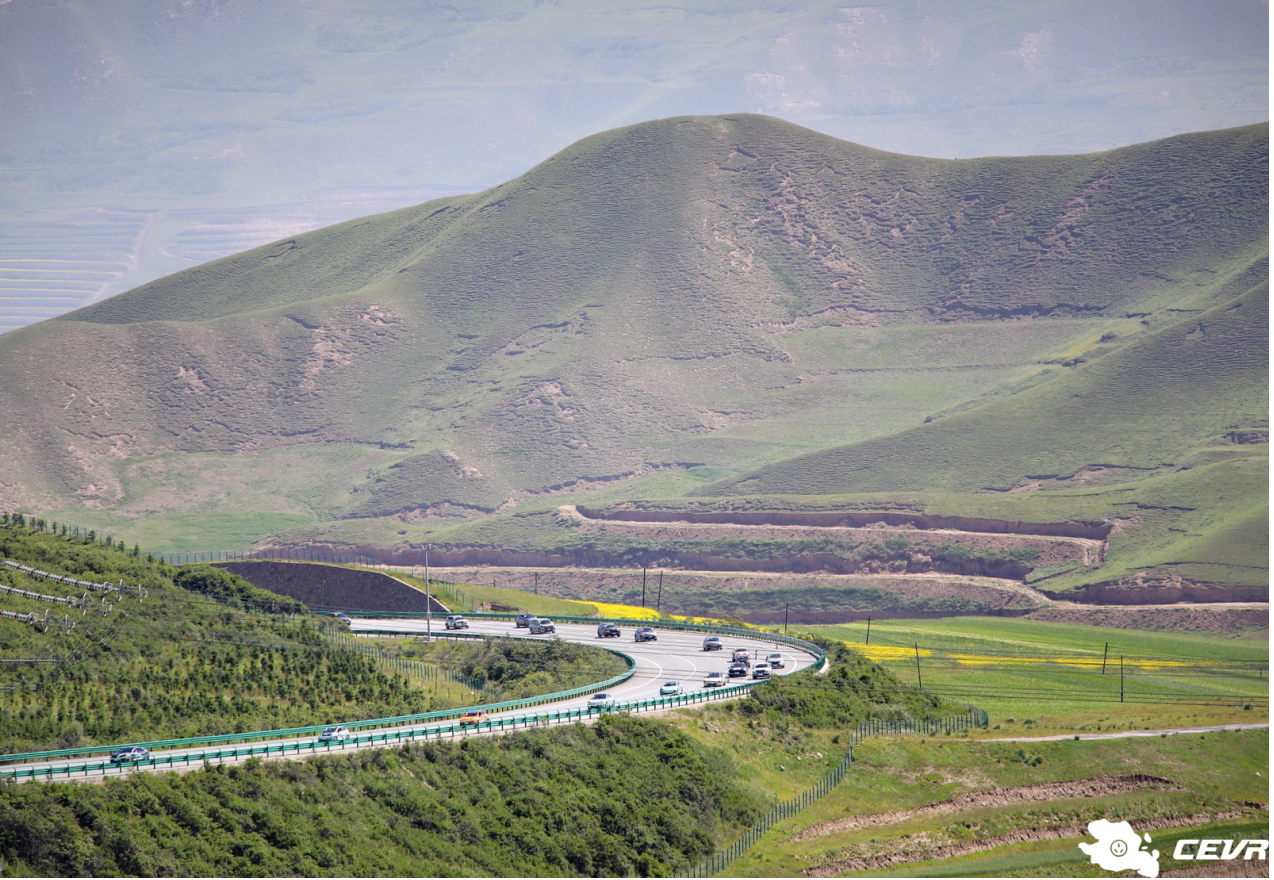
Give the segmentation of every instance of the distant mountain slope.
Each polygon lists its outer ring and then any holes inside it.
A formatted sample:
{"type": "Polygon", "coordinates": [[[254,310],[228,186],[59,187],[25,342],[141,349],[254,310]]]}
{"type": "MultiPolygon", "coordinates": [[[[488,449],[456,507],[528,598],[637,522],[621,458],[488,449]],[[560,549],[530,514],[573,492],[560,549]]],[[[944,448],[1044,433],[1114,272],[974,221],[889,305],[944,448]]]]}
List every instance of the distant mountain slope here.
{"type": "Polygon", "coordinates": [[[1194,463],[1204,448],[1224,441],[1227,433],[1268,422],[1269,283],[1263,281],[1237,298],[1150,334],[1042,386],[896,434],[800,456],[707,488],[697,494],[832,494],[910,491],[964,492],[985,490],[1004,491],[1033,482],[1070,480],[1086,471],[1155,472],[1194,463]]]}
{"type": "Polygon", "coordinates": [[[1003,490],[1026,478],[1071,474],[1091,465],[1158,468],[1265,410],[1264,293],[1247,293],[1265,278],[1268,249],[1267,125],[1200,133],[1095,155],[944,161],[882,153],[758,115],[664,119],[589,137],[505,185],[316,231],[175,274],[61,318],[0,336],[0,506],[90,512],[120,530],[190,514],[253,518],[371,521],[369,542],[421,541],[444,527],[528,506],[544,509],[559,494],[677,497],[720,480],[709,492],[763,491],[730,479],[767,464],[747,478],[780,491],[1003,490]],[[939,465],[928,437],[950,449],[939,465]]]}

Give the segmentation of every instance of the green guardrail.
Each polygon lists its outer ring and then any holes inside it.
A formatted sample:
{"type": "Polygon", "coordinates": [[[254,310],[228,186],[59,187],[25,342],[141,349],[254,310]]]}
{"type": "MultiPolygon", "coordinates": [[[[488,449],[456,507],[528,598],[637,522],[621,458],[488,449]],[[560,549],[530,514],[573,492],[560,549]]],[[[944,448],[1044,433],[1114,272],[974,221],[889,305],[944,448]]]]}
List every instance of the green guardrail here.
{"type": "MultiPolygon", "coordinates": [[[[394,745],[430,738],[438,740],[471,733],[500,733],[533,727],[593,720],[610,713],[655,711],[732,698],[743,695],[761,681],[746,684],[699,691],[693,693],[625,702],[608,709],[589,707],[491,719],[471,724],[451,724],[420,728],[394,730],[349,737],[339,743],[322,743],[315,740],[228,748],[177,755],[153,756],[147,760],[117,764],[106,760],[46,768],[15,767],[0,771],[0,779],[56,781],[59,777],[68,780],[98,772],[105,774],[114,768],[121,774],[134,768],[169,769],[249,757],[279,757],[324,754],[354,746],[394,745]]],[[[628,673],[598,684],[551,696],[576,696],[621,682],[632,675],[631,667],[628,673]]],[[[507,708],[526,701],[510,701],[480,708],[487,710],[507,708]]],[[[531,698],[542,702],[547,697],[531,698]]]]}
{"type": "Polygon", "coordinates": [[[862,723],[850,734],[848,751],[836,768],[814,786],[794,798],[779,803],[727,848],[704,859],[687,872],[674,876],[688,878],[711,877],[720,873],[750,849],[763,834],[779,822],[797,815],[802,810],[831,791],[845,776],[853,763],[853,747],[869,735],[932,735],[976,728],[986,728],[989,723],[988,712],[971,707],[965,715],[927,721],[890,721],[871,719],[862,723]]]}
{"type": "MultiPolygon", "coordinates": [[[[23,763],[105,754],[125,747],[142,746],[152,750],[250,742],[254,740],[315,736],[331,723],[284,729],[98,746],[5,755],[0,755],[0,763],[23,763]]],[[[623,659],[627,667],[626,672],[605,681],[547,695],[497,703],[400,716],[342,723],[349,729],[369,729],[455,718],[474,708],[490,711],[503,711],[540,705],[603,690],[628,680],[635,672],[635,662],[625,654],[609,647],[597,646],[623,659]]],[[[825,652],[816,645],[785,635],[731,627],[658,621],[658,628],[708,632],[774,641],[800,648],[816,657],[815,668],[821,669],[826,662],[825,652]]],[[[359,614],[359,618],[372,619],[423,617],[425,612],[410,614],[359,614]]],[[[493,638],[482,634],[445,631],[435,637],[482,639],[493,638]]],[[[516,613],[491,613],[469,616],[478,619],[515,619],[516,613]]],[[[751,688],[753,683],[741,686],[714,689],[712,700],[731,695],[722,692],[751,688]]],[[[648,626],[657,622],[617,619],[613,622],[629,626],[648,626]]],[[[575,618],[557,617],[559,621],[597,624],[597,618],[575,618]]],[[[375,634],[405,635],[399,631],[371,631],[375,634]]],[[[13,774],[0,770],[0,779],[13,774]]]]}

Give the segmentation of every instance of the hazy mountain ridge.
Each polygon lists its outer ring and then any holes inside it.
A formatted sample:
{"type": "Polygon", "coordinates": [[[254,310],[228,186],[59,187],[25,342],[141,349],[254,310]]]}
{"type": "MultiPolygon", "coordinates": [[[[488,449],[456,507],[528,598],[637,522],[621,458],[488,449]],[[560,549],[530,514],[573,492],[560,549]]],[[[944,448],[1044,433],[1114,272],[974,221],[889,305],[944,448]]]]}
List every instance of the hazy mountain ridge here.
{"type": "MultiPolygon", "coordinates": [[[[85,504],[128,518],[192,512],[307,512],[318,520],[393,516],[408,524],[407,540],[434,520],[479,517],[544,495],[615,490],[668,498],[762,464],[848,443],[875,443],[944,412],[1049,399],[1113,358],[1138,356],[1151,366],[1174,337],[1165,328],[1244,293],[1268,256],[1266,126],[1207,132],[1089,156],[943,161],[884,154],[762,116],[663,119],[590,137],[502,186],[319,230],[188,270],[0,340],[1,403],[14,417],[0,446],[1,503],[43,507],[85,504]],[[231,464],[244,476],[228,482],[212,476],[231,464]]],[[[1010,456],[990,483],[960,462],[924,490],[1006,488],[1022,477],[1061,473],[1073,464],[1017,467],[1010,456]]],[[[1249,419],[1264,406],[1259,387],[1247,381],[1209,399],[1208,421],[1233,393],[1249,419]]],[[[1241,341],[1249,373],[1266,357],[1248,321],[1241,341]]],[[[929,432],[977,421],[967,414],[938,418],[929,432]]],[[[840,480],[821,491],[879,491],[840,480]]],[[[819,491],[819,481],[757,491],[819,491]]],[[[1116,463],[1085,453],[1074,466],[1116,463]]]]}

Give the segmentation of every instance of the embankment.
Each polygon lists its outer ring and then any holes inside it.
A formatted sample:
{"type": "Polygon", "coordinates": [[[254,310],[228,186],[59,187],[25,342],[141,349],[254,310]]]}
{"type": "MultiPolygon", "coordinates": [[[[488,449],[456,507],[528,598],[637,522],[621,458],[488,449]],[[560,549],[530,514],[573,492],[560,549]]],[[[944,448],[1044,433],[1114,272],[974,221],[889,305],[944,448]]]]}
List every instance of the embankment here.
{"type": "Polygon", "coordinates": [[[747,525],[834,527],[864,528],[875,524],[925,530],[950,530],[996,534],[1032,535],[1106,540],[1113,527],[1105,523],[1041,523],[902,512],[880,512],[710,511],[658,510],[629,507],[606,509],[576,505],[576,510],[588,519],[640,522],[678,522],[747,525]]]}
{"type": "Polygon", "coordinates": [[[351,611],[421,612],[431,610],[437,613],[447,613],[448,609],[430,596],[428,602],[424,594],[384,573],[321,564],[265,561],[217,563],[219,567],[243,577],[259,588],[297,599],[316,611],[344,610],[351,611]]]}

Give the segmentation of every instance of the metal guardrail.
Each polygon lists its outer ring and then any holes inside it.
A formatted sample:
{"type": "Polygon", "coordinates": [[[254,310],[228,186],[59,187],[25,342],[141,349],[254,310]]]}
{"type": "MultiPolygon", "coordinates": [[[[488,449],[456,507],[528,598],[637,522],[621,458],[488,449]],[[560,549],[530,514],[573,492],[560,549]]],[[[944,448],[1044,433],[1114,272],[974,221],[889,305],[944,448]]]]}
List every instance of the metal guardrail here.
{"type": "MultiPolygon", "coordinates": [[[[316,740],[228,748],[178,755],[153,756],[147,760],[117,764],[102,759],[77,765],[44,768],[14,767],[0,771],[0,779],[53,781],[87,777],[92,773],[117,769],[121,774],[131,768],[173,769],[246,757],[284,757],[290,754],[297,757],[341,751],[350,746],[398,745],[407,742],[450,739],[473,733],[500,733],[523,729],[595,720],[608,713],[657,711],[736,697],[748,692],[755,684],[749,683],[686,694],[620,703],[611,709],[588,707],[493,719],[473,724],[456,723],[425,728],[399,729],[349,737],[341,743],[321,743],[316,740]]],[[[488,711],[520,703],[562,698],[563,693],[575,696],[607,687],[632,675],[632,668],[627,673],[602,683],[542,697],[481,707],[488,711]]],[[[454,715],[472,710],[446,710],[454,715]]],[[[315,727],[312,732],[320,732],[323,727],[315,727]]]]}
{"type": "Polygon", "coordinates": [[[873,719],[863,722],[850,735],[850,742],[845,756],[836,768],[814,786],[794,798],[779,803],[728,847],[701,861],[688,872],[674,875],[687,878],[711,877],[724,871],[727,867],[751,848],[762,835],[780,821],[790,818],[831,791],[844,777],[852,765],[854,746],[867,736],[892,734],[929,735],[975,728],[986,728],[989,722],[988,712],[972,707],[965,715],[927,721],[888,721],[873,719]]]}
{"type": "MultiPolygon", "coordinates": [[[[4,565],[34,577],[46,579],[71,586],[95,591],[112,592],[122,592],[126,587],[121,580],[119,585],[81,580],[68,576],[55,574],[34,568],[18,562],[6,559],[0,561],[4,565]]],[[[135,589],[140,592],[140,586],[135,589]]]]}

